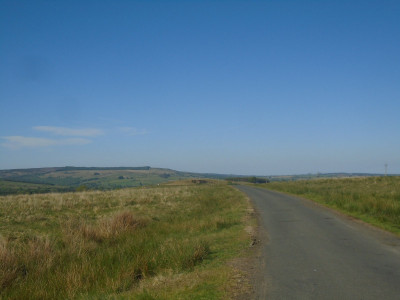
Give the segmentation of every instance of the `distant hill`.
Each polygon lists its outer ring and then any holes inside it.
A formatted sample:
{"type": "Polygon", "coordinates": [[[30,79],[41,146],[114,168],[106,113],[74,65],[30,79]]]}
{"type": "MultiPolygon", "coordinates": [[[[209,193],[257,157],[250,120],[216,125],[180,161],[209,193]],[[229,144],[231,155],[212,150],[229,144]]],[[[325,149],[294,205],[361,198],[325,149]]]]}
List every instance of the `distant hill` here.
{"type": "Polygon", "coordinates": [[[65,167],[41,168],[0,170],[0,195],[30,193],[64,192],[89,189],[104,190],[151,185],[163,183],[171,181],[194,178],[206,178],[223,179],[229,175],[220,174],[208,174],[184,172],[160,168],[151,168],[150,166],[136,167],[79,167],[67,166],[65,167]]]}
{"type": "MultiPolygon", "coordinates": [[[[68,166],[64,167],[37,168],[23,169],[0,170],[0,195],[35,193],[62,192],[79,191],[88,189],[93,190],[106,190],[153,185],[172,181],[195,178],[227,179],[237,181],[241,178],[245,181],[253,176],[219,174],[209,173],[201,173],[185,172],[162,168],[153,168],[149,166],[131,167],[81,167],[68,166]]],[[[253,178],[263,181],[287,181],[307,179],[351,177],[372,176],[380,176],[380,174],[348,173],[319,173],[317,174],[289,175],[283,176],[258,176],[253,178]]]]}

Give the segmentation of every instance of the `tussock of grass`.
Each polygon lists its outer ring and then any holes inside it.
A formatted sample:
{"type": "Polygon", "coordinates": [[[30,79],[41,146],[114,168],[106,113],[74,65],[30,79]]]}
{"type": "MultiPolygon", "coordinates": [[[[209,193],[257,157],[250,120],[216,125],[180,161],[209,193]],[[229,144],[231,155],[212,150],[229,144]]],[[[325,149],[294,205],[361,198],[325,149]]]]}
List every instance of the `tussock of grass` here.
{"type": "Polygon", "coordinates": [[[246,213],[247,203],[240,193],[226,185],[208,184],[200,185],[160,187],[148,189],[131,189],[102,192],[87,192],[60,194],[0,196],[0,233],[0,298],[20,299],[127,298],[149,299],[188,298],[189,293],[194,297],[219,298],[224,296],[223,287],[227,279],[221,275],[221,263],[236,255],[248,244],[248,236],[244,232],[243,217],[246,213]]]}
{"type": "Polygon", "coordinates": [[[400,232],[400,176],[389,176],[387,177],[371,177],[336,179],[328,179],[302,180],[290,182],[272,182],[266,185],[267,188],[302,196],[340,210],[370,223],[399,234],[400,232]]]}
{"type": "Polygon", "coordinates": [[[64,230],[64,234],[72,239],[77,237],[81,237],[89,241],[102,242],[106,240],[115,239],[125,233],[133,233],[135,229],[145,227],[149,220],[135,217],[133,213],[128,211],[124,211],[116,214],[111,217],[104,218],[95,224],[91,224],[81,219],[74,219],[67,221],[64,230]]]}

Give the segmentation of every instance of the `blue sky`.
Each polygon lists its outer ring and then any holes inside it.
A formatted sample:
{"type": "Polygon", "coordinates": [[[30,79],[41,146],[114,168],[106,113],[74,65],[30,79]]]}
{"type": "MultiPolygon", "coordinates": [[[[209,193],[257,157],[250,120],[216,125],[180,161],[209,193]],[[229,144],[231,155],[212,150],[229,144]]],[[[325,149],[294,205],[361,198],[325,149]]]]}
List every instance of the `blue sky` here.
{"type": "Polygon", "coordinates": [[[327,172],[384,172],[384,163],[388,164],[388,173],[400,173],[400,1],[8,1],[0,0],[0,169],[74,165],[79,166],[138,166],[147,165],[188,171],[264,175],[327,172]]]}

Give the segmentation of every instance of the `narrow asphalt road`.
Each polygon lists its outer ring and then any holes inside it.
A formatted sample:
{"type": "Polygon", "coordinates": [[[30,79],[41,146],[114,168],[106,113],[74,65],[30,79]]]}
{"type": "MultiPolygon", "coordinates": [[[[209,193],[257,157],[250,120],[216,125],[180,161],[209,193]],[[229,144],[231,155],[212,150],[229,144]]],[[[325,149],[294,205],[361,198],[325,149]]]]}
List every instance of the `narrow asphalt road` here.
{"type": "Polygon", "coordinates": [[[262,257],[264,261],[257,285],[258,299],[393,299],[400,299],[400,239],[392,235],[322,207],[307,200],[263,189],[246,186],[238,186],[238,189],[247,194],[253,203],[260,216],[260,222],[266,233],[262,243],[262,257]]]}

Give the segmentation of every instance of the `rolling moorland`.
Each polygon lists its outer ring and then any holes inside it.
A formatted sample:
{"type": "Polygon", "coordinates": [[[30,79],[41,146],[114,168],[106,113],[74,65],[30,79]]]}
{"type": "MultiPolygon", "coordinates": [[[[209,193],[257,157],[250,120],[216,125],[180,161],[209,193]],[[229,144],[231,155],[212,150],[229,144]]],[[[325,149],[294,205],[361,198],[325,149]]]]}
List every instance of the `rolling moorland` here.
{"type": "Polygon", "coordinates": [[[311,174],[279,176],[267,176],[247,177],[242,175],[202,173],[185,172],[162,168],[153,168],[148,166],[138,167],[110,167],[106,168],[94,167],[76,167],[68,166],[66,167],[38,168],[24,169],[0,170],[0,195],[19,194],[45,193],[54,192],[68,192],[90,190],[110,190],[131,187],[135,187],[155,185],[178,180],[201,178],[218,179],[226,179],[232,181],[251,181],[256,179],[258,183],[281,181],[290,181],[321,178],[333,178],[363,176],[374,176],[374,174],[343,173],[311,174]]]}
{"type": "Polygon", "coordinates": [[[248,229],[255,225],[250,205],[246,197],[223,181],[205,180],[185,180],[158,186],[120,189],[109,191],[88,191],[65,193],[32,194],[0,196],[0,299],[201,299],[231,299],[238,293],[246,292],[247,285],[242,272],[235,268],[233,262],[247,251],[252,237],[248,229]]]}
{"type": "Polygon", "coordinates": [[[155,185],[171,181],[195,178],[208,178],[221,179],[227,177],[227,175],[193,173],[176,171],[168,169],[145,167],[120,167],[116,168],[78,167],[41,168],[27,169],[0,170],[0,195],[17,194],[59,192],[66,192],[90,190],[110,190],[122,188],[155,185]]]}
{"type": "Polygon", "coordinates": [[[0,229],[0,298],[15,299],[105,298],[120,299],[230,299],[242,294],[250,294],[251,288],[245,271],[234,267],[238,257],[246,257],[252,241],[256,222],[251,206],[246,197],[231,186],[238,182],[301,196],[343,212],[400,235],[400,176],[368,176],[349,178],[360,174],[315,174],[287,176],[257,177],[190,173],[146,167],[126,168],[87,168],[66,167],[60,168],[13,170],[0,171],[0,229]],[[206,179],[212,177],[225,180],[206,179]]]}

